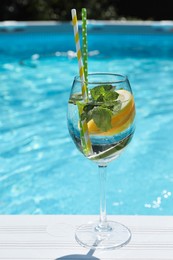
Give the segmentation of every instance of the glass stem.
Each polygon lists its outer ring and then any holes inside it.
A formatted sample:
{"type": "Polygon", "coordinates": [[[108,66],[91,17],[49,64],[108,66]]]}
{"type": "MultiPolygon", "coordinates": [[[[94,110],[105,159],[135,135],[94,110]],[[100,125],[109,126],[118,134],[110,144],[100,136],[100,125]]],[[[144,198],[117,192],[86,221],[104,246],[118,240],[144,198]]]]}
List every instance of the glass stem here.
{"type": "Polygon", "coordinates": [[[100,220],[99,224],[96,229],[99,231],[106,231],[110,230],[110,229],[107,222],[106,207],[106,173],[107,165],[99,165],[99,169],[100,185],[100,220]]]}

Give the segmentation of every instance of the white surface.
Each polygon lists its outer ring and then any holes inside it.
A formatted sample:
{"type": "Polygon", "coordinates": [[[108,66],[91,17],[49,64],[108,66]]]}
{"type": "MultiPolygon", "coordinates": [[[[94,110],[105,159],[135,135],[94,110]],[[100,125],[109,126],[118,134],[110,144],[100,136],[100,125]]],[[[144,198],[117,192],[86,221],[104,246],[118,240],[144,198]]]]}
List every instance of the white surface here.
{"type": "Polygon", "coordinates": [[[49,215],[44,216],[40,215],[27,216],[25,215],[0,215],[0,259],[3,260],[56,260],[61,258],[74,260],[77,259],[86,259],[91,260],[95,258],[103,260],[107,259],[110,260],[149,260],[173,260],[173,217],[137,216],[109,216],[109,219],[120,222],[126,225],[131,229],[132,235],[132,239],[130,243],[123,248],[109,251],[98,251],[92,252],[78,245],[74,237],[75,227],[86,222],[97,220],[97,216],[93,216],[49,215]],[[54,237],[47,233],[47,226],[56,224],[58,236],[54,237]]]}

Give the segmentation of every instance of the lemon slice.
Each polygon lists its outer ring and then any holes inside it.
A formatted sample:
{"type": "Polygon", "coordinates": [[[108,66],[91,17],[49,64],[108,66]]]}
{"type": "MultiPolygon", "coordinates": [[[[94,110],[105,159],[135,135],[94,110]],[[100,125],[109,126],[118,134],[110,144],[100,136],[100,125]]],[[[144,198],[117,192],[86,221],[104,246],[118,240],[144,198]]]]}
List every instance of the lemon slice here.
{"type": "Polygon", "coordinates": [[[122,103],[122,106],[120,112],[126,105],[127,107],[127,105],[131,100],[133,98],[132,94],[128,91],[123,89],[119,90],[116,90],[116,91],[119,95],[117,99],[118,101],[119,99],[122,103]]]}
{"type": "Polygon", "coordinates": [[[98,128],[93,119],[90,120],[87,125],[88,125],[88,128],[89,134],[106,135],[111,135],[119,133],[123,131],[127,128],[129,127],[133,120],[135,115],[135,109],[134,100],[132,95],[129,91],[122,89],[123,90],[118,90],[116,91],[119,95],[117,100],[120,100],[122,104],[121,109],[115,113],[112,117],[111,122],[112,128],[105,132],[102,131],[98,128]]]}

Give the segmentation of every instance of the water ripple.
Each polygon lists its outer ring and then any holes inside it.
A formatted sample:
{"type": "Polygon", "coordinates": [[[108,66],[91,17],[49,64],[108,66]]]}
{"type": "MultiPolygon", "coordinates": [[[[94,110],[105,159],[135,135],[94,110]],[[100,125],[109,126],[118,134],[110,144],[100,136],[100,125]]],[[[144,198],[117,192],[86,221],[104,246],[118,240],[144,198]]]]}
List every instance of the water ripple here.
{"type": "MultiPolygon", "coordinates": [[[[64,38],[52,36],[54,40],[50,44],[50,40],[37,37],[37,42],[32,46],[30,37],[21,40],[18,45],[10,47],[2,46],[2,58],[0,62],[1,80],[0,103],[1,110],[0,123],[0,214],[98,214],[98,200],[99,192],[97,178],[97,167],[89,162],[78,152],[68,134],[66,119],[67,102],[73,78],[78,72],[77,61],[74,52],[67,53],[74,45],[73,36],[68,42],[73,44],[64,49],[64,38]],[[49,53],[56,53],[53,58],[49,53]]],[[[141,37],[119,36],[110,36],[103,46],[99,44],[104,37],[99,36],[90,38],[90,50],[95,50],[99,46],[98,51],[94,56],[89,56],[89,71],[104,71],[106,66],[107,71],[114,71],[128,75],[132,86],[135,98],[137,111],[136,115],[136,132],[132,142],[116,163],[112,163],[109,167],[108,190],[108,197],[111,207],[107,208],[111,214],[172,214],[172,207],[171,200],[173,192],[172,163],[173,102],[172,87],[173,64],[172,55],[172,39],[163,38],[156,42],[155,38],[147,41],[141,37]]]]}

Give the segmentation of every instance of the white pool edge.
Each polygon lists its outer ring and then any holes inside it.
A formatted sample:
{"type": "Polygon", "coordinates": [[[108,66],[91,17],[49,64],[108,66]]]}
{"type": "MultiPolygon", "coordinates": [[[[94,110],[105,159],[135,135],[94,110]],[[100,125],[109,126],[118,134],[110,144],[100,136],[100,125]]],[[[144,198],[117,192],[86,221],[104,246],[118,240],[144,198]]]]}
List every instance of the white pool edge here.
{"type": "Polygon", "coordinates": [[[129,244],[120,249],[104,251],[99,250],[93,251],[82,247],[75,241],[75,237],[74,235],[76,227],[89,221],[96,221],[99,216],[79,215],[0,215],[0,260],[8,259],[9,260],[47,260],[68,259],[72,260],[83,259],[91,259],[108,260],[173,260],[173,217],[169,216],[114,216],[116,215],[109,216],[109,219],[120,222],[129,227],[132,233],[132,238],[129,244]],[[47,227],[50,225],[55,225],[57,231],[57,236],[52,236],[47,231],[47,227]]]}

